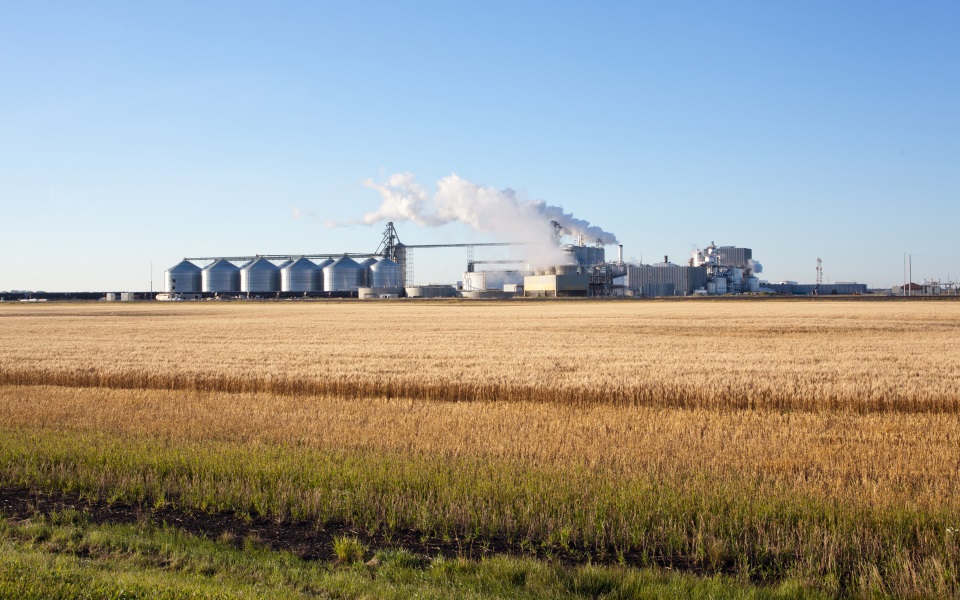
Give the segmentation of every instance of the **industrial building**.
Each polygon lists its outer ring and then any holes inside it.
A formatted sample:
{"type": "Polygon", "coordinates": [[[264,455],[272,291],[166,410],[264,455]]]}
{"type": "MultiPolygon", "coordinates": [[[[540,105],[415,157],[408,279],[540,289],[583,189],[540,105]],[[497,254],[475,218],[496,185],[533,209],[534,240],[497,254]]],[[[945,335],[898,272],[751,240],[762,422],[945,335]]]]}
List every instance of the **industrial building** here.
{"type": "Polygon", "coordinates": [[[550,267],[524,278],[523,287],[523,296],[528,297],[585,297],[589,295],[590,283],[589,275],[577,264],[550,267]]]}
{"type": "Polygon", "coordinates": [[[708,277],[706,268],[701,266],[683,266],[670,263],[666,255],[663,262],[651,265],[625,265],[625,274],[617,283],[632,295],[638,295],[646,297],[667,296],[683,296],[693,294],[695,290],[706,287],[708,277]]]}
{"type": "Polygon", "coordinates": [[[792,295],[803,294],[866,294],[865,284],[843,283],[824,285],[819,281],[820,267],[818,258],[818,283],[809,285],[786,282],[772,284],[758,280],[762,266],[753,259],[753,250],[743,247],[710,245],[693,251],[686,265],[672,264],[667,256],[657,264],[630,264],[623,262],[623,248],[620,244],[616,261],[607,261],[603,242],[587,244],[581,235],[567,245],[561,243],[562,228],[554,221],[552,243],[561,249],[557,264],[544,267],[526,264],[523,259],[499,260],[474,260],[473,249],[483,246],[521,246],[525,244],[505,242],[452,244],[402,245],[392,223],[387,224],[380,246],[373,253],[357,253],[186,258],[165,272],[165,299],[223,296],[250,297],[300,297],[418,298],[459,296],[466,298],[545,297],[596,297],[619,296],[650,297],[760,293],[792,295]],[[463,248],[468,251],[467,267],[457,285],[413,285],[411,249],[463,248]]]}
{"type": "Polygon", "coordinates": [[[761,286],[761,290],[766,293],[771,293],[785,295],[846,295],[863,294],[867,293],[867,285],[853,282],[839,282],[831,284],[800,284],[793,282],[787,282],[775,283],[763,282],[761,286]]]}
{"type": "Polygon", "coordinates": [[[927,279],[920,283],[910,283],[905,285],[895,286],[891,287],[891,294],[897,296],[956,296],[960,295],[960,283],[953,281],[947,281],[927,279]]]}

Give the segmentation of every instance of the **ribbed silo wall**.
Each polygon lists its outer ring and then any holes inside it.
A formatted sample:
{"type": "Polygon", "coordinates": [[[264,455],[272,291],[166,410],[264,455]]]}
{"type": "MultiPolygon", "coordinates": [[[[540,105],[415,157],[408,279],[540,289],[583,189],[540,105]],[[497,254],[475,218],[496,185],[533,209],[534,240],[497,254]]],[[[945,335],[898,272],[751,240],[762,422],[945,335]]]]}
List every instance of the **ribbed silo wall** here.
{"type": "Polygon", "coordinates": [[[296,261],[286,266],[281,269],[281,291],[288,292],[312,292],[321,291],[322,287],[321,282],[321,272],[317,265],[311,261],[305,258],[301,258],[296,261]]]}
{"type": "Polygon", "coordinates": [[[214,263],[204,268],[201,273],[202,291],[207,292],[219,293],[224,292],[240,292],[240,269],[228,261],[219,260],[214,263]]]}
{"type": "Polygon", "coordinates": [[[263,258],[259,258],[244,266],[240,271],[240,288],[241,292],[255,293],[276,292],[280,291],[280,269],[275,265],[269,261],[263,258]]]}
{"type": "Polygon", "coordinates": [[[354,291],[358,291],[364,281],[362,274],[363,270],[360,265],[348,257],[344,256],[323,269],[323,279],[324,291],[331,292],[354,291]]]}
{"type": "Polygon", "coordinates": [[[171,268],[166,270],[164,279],[165,285],[165,291],[169,293],[199,293],[202,289],[202,280],[201,269],[196,265],[188,261],[184,261],[171,268]]]}
{"type": "Polygon", "coordinates": [[[370,267],[370,286],[376,288],[399,288],[402,284],[402,276],[400,266],[389,258],[385,258],[370,267]]]}

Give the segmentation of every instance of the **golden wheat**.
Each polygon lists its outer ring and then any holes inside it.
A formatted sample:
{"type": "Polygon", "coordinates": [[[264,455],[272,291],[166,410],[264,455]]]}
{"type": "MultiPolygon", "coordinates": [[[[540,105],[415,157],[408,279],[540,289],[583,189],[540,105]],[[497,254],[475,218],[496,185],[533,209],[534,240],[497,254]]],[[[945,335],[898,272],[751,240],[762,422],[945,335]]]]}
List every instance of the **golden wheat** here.
{"type": "Polygon", "coordinates": [[[244,511],[284,518],[342,521],[370,529],[407,530],[592,553],[625,552],[636,563],[676,559],[709,571],[736,571],[745,577],[776,580],[794,576],[839,595],[882,590],[903,596],[949,596],[958,590],[960,511],[960,354],[954,350],[960,325],[960,303],[770,302],[696,302],[348,303],[281,303],[0,306],[0,481],[135,502],[177,502],[192,509],[244,511]]]}
{"type": "Polygon", "coordinates": [[[576,407],[530,402],[507,403],[485,402],[466,403],[424,402],[407,399],[279,396],[247,394],[0,386],[0,428],[73,430],[189,442],[227,442],[269,444],[337,451],[355,449],[417,455],[480,458],[539,466],[601,470],[610,476],[666,481],[708,477],[718,484],[736,484],[755,492],[787,489],[801,495],[855,503],[876,508],[909,505],[926,509],[960,505],[960,415],[919,413],[905,415],[752,411],[720,411],[608,406],[576,407]]]}
{"type": "Polygon", "coordinates": [[[555,401],[576,405],[612,403],[664,407],[879,412],[960,412],[960,354],[954,350],[960,325],[960,303],[775,302],[418,304],[414,303],[296,303],[94,307],[82,306],[0,307],[0,383],[250,392],[402,397],[431,400],[555,401]]]}

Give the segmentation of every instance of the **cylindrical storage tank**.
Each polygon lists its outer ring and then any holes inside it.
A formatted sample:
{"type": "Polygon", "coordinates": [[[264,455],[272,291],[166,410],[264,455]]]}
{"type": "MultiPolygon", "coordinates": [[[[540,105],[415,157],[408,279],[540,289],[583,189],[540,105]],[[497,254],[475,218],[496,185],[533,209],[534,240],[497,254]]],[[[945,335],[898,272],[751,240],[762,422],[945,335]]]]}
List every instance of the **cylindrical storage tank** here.
{"type": "Polygon", "coordinates": [[[288,292],[312,292],[321,291],[321,270],[317,265],[305,257],[301,257],[280,269],[281,283],[281,291],[288,292]]]}
{"type": "Polygon", "coordinates": [[[370,282],[371,280],[370,267],[377,262],[376,258],[370,257],[360,262],[359,264],[361,268],[361,287],[373,287],[370,282]]]}
{"type": "Polygon", "coordinates": [[[258,258],[243,266],[240,270],[240,290],[243,292],[253,293],[274,292],[280,291],[280,269],[270,261],[264,258],[258,258]]]}
{"type": "Polygon", "coordinates": [[[409,298],[434,298],[457,297],[457,291],[453,286],[439,285],[429,285],[425,286],[414,286],[405,288],[406,293],[409,298]]]}
{"type": "Polygon", "coordinates": [[[370,287],[377,288],[401,288],[402,276],[399,265],[388,258],[384,258],[370,266],[370,287]]]}
{"type": "Polygon", "coordinates": [[[202,289],[202,283],[201,268],[191,262],[185,260],[165,271],[165,291],[173,293],[199,293],[202,289]]]}
{"type": "Polygon", "coordinates": [[[329,265],[323,268],[323,279],[324,291],[330,292],[351,291],[358,291],[359,287],[362,287],[363,279],[363,268],[355,261],[345,255],[329,265]]]}
{"type": "Polygon", "coordinates": [[[727,293],[727,282],[726,278],[722,277],[717,277],[714,281],[716,292],[717,295],[722,295],[727,293]]]}
{"type": "Polygon", "coordinates": [[[480,271],[476,272],[468,272],[463,274],[463,289],[467,291],[483,290],[487,290],[487,281],[486,272],[480,271]]]}
{"type": "Polygon", "coordinates": [[[219,259],[202,269],[201,273],[202,291],[207,292],[219,293],[226,292],[240,292],[240,269],[232,263],[224,259],[219,259]]]}
{"type": "Polygon", "coordinates": [[[747,292],[759,292],[760,285],[759,282],[759,278],[751,276],[746,279],[747,287],[747,292]]]}
{"type": "Polygon", "coordinates": [[[716,290],[716,285],[713,281],[709,281],[706,286],[707,292],[710,295],[714,295],[717,293],[716,290]]]}
{"type": "Polygon", "coordinates": [[[325,259],[317,264],[317,268],[319,272],[317,283],[317,291],[324,291],[324,269],[328,266],[334,263],[334,259],[325,259]]]}
{"type": "Polygon", "coordinates": [[[739,268],[733,268],[730,272],[730,283],[735,284],[733,285],[741,284],[743,279],[743,270],[739,268]]]}

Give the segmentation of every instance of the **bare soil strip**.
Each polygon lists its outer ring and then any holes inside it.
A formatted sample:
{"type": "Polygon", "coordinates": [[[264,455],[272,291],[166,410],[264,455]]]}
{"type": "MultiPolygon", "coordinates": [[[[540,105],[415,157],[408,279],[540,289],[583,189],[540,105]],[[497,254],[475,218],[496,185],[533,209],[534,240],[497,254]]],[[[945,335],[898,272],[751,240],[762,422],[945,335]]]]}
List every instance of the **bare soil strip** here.
{"type": "Polygon", "coordinates": [[[154,508],[117,502],[89,501],[68,493],[41,491],[24,487],[0,487],[0,515],[15,523],[68,510],[83,512],[91,523],[99,525],[121,525],[138,524],[146,526],[172,527],[193,535],[229,543],[239,549],[251,541],[277,551],[288,551],[305,560],[335,561],[333,539],[346,535],[361,540],[372,552],[401,548],[424,558],[425,564],[430,557],[463,558],[474,560],[500,555],[520,556],[552,561],[568,566],[591,564],[620,564],[637,567],[657,567],[681,571],[696,575],[731,574],[735,572],[734,565],[722,565],[718,568],[706,569],[682,557],[641,557],[638,553],[590,552],[585,549],[547,549],[532,547],[521,547],[501,539],[470,540],[441,539],[424,535],[417,531],[368,532],[340,523],[281,522],[263,517],[250,518],[232,512],[210,513],[186,510],[172,506],[154,508]]]}

